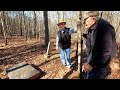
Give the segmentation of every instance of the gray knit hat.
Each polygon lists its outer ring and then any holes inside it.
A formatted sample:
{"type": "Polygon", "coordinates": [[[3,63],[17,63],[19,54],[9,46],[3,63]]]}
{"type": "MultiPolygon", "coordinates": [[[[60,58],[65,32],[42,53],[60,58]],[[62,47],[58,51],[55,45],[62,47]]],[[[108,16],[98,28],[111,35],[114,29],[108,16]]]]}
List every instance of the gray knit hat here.
{"type": "Polygon", "coordinates": [[[99,16],[99,11],[88,11],[88,15],[89,17],[92,16],[99,16]]]}
{"type": "Polygon", "coordinates": [[[99,11],[88,11],[86,14],[84,19],[88,18],[89,17],[95,16],[99,16],[100,12],[99,14],[99,11]]]}

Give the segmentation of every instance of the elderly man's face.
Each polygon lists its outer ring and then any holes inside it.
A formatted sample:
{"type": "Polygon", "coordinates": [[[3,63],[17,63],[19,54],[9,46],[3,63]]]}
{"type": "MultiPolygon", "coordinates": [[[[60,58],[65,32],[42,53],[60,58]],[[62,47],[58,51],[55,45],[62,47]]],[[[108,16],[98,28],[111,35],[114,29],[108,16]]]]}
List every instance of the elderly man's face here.
{"type": "Polygon", "coordinates": [[[89,29],[94,25],[96,21],[96,17],[88,17],[85,21],[84,25],[85,23],[85,28],[88,29],[89,29]]]}
{"type": "Polygon", "coordinates": [[[59,26],[58,24],[59,29],[61,29],[65,28],[65,25],[64,24],[60,24],[59,26]]]}

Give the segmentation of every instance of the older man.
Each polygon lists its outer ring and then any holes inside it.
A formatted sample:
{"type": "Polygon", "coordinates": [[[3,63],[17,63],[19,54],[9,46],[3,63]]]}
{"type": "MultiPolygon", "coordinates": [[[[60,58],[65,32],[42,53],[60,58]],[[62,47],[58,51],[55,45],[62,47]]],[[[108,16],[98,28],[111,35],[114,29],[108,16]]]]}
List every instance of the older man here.
{"type": "Polygon", "coordinates": [[[67,28],[66,26],[66,22],[60,21],[62,22],[60,22],[56,25],[59,27],[59,31],[57,32],[56,43],[56,49],[58,49],[59,47],[61,61],[62,63],[62,65],[64,65],[69,68],[71,68],[70,52],[71,40],[71,35],[72,33],[76,33],[78,31],[71,28],[67,28]]]}
{"type": "Polygon", "coordinates": [[[116,49],[116,43],[115,32],[114,28],[110,23],[105,20],[101,18],[99,18],[99,12],[97,11],[89,11],[86,18],[85,17],[84,22],[86,30],[88,30],[87,38],[86,42],[87,48],[87,57],[88,55],[87,63],[84,63],[83,66],[84,71],[87,72],[87,79],[104,79],[108,76],[110,68],[109,65],[110,62],[113,57],[114,55],[115,57],[116,49]]]}

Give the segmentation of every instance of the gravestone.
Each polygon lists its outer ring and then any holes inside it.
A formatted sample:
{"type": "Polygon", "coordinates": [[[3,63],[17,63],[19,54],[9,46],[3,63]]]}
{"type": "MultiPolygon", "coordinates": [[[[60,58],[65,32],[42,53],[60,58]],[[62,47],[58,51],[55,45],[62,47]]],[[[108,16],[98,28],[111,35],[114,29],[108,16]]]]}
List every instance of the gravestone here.
{"type": "Polygon", "coordinates": [[[36,79],[38,76],[39,78],[40,72],[30,65],[25,62],[23,62],[18,64],[17,64],[6,69],[6,73],[8,74],[9,79],[36,79]]]}
{"type": "Polygon", "coordinates": [[[44,56],[46,57],[44,58],[48,58],[50,55],[53,49],[54,44],[53,41],[50,41],[48,44],[47,51],[44,56]]]}

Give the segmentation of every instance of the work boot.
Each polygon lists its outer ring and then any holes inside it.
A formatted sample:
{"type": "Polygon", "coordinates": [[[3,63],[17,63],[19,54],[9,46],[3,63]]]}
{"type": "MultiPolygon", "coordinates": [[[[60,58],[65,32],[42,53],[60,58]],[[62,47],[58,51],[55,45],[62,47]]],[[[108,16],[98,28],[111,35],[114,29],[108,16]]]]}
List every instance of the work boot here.
{"type": "Polygon", "coordinates": [[[71,65],[68,65],[65,67],[70,68],[71,68],[71,65]]]}
{"type": "Polygon", "coordinates": [[[66,63],[62,63],[62,65],[66,66],[66,63]]]}

